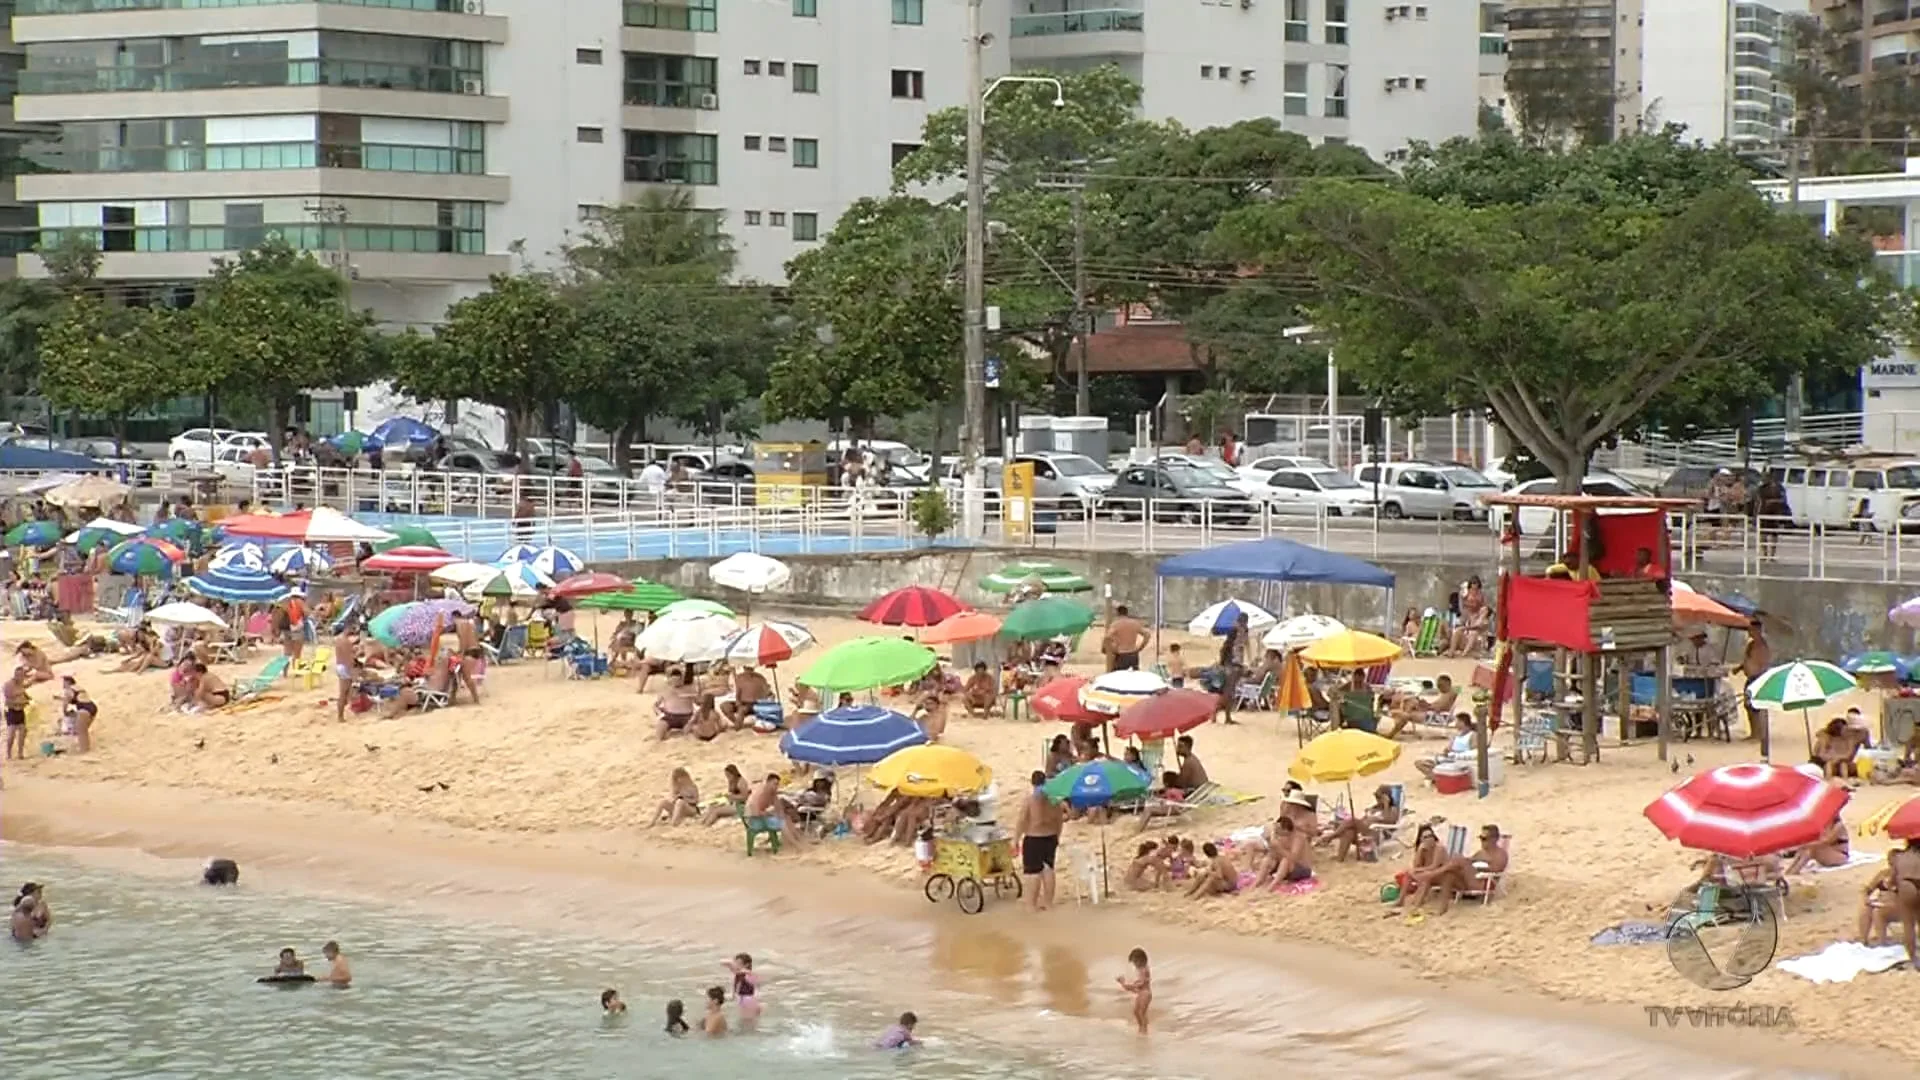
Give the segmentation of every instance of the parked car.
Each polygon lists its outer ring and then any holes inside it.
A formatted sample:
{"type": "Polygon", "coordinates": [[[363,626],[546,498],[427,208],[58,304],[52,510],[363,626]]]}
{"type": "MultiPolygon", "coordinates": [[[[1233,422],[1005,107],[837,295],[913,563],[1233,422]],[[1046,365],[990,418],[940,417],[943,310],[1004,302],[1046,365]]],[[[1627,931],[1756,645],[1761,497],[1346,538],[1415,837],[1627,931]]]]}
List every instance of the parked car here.
{"type": "Polygon", "coordinates": [[[238,433],[233,429],[196,427],[187,429],[172,438],[167,445],[167,458],[177,467],[183,467],[191,463],[211,464],[215,462],[219,444],[228,437],[238,433]]]}
{"type": "Polygon", "coordinates": [[[1714,466],[1687,465],[1675,468],[1660,482],[1655,493],[1664,498],[1705,499],[1715,473],[1724,467],[1743,479],[1749,492],[1757,491],[1764,479],[1764,474],[1758,469],[1736,465],[1714,466]]]}
{"type": "Polygon", "coordinates": [[[1475,470],[1460,465],[1443,462],[1410,461],[1366,464],[1354,468],[1354,478],[1371,490],[1377,477],[1379,513],[1389,519],[1412,517],[1440,519],[1485,520],[1489,510],[1480,497],[1499,491],[1493,482],[1475,470]]]}
{"type": "Polygon", "coordinates": [[[132,444],[118,444],[111,438],[71,438],[58,441],[54,448],[84,455],[102,461],[117,461],[125,464],[127,483],[137,487],[151,487],[159,468],[151,453],[132,444]]]}
{"type": "Polygon", "coordinates": [[[1249,494],[1255,494],[1267,485],[1269,479],[1274,472],[1283,469],[1325,470],[1333,468],[1328,463],[1318,458],[1297,455],[1275,454],[1262,454],[1247,461],[1235,470],[1237,479],[1232,485],[1249,494]]]}
{"type": "Polygon", "coordinates": [[[1127,466],[1105,495],[1104,505],[1120,520],[1139,520],[1150,503],[1154,521],[1166,523],[1181,521],[1199,524],[1208,513],[1214,521],[1232,525],[1246,525],[1258,514],[1258,508],[1245,494],[1210,474],[1184,465],[1156,464],[1127,466]]]}
{"type": "Polygon", "coordinates": [[[1267,484],[1256,491],[1254,496],[1281,512],[1292,510],[1322,512],[1331,516],[1350,516],[1373,515],[1374,509],[1371,485],[1363,485],[1349,475],[1330,468],[1318,469],[1291,468],[1275,470],[1269,474],[1267,484]]]}
{"type": "MultiPolygon", "coordinates": [[[[1582,494],[1598,496],[1625,497],[1645,496],[1643,492],[1623,478],[1609,473],[1595,473],[1584,478],[1581,485],[1582,494]]],[[[1548,537],[1554,530],[1558,512],[1546,507],[1521,507],[1519,518],[1520,533],[1527,537],[1548,537]]],[[[1556,493],[1559,482],[1552,478],[1543,478],[1516,485],[1509,493],[1516,495],[1543,495],[1556,493]]],[[[1497,534],[1503,533],[1508,507],[1492,507],[1487,519],[1491,529],[1497,534]]]]}
{"type": "Polygon", "coordinates": [[[1209,455],[1193,455],[1182,452],[1162,454],[1153,460],[1155,464],[1166,465],[1177,465],[1195,469],[1214,478],[1226,486],[1235,486],[1235,481],[1239,480],[1239,474],[1220,457],[1209,455]]]}
{"type": "MultiPolygon", "coordinates": [[[[1051,451],[1018,454],[1012,459],[1014,464],[1031,464],[1034,470],[1034,496],[1043,506],[1073,499],[1085,504],[1097,503],[1115,484],[1115,475],[1089,457],[1075,453],[1051,451]]],[[[1002,485],[1002,469],[1000,458],[982,458],[986,471],[986,488],[995,494],[989,501],[990,506],[997,505],[997,495],[1002,485]]],[[[949,468],[941,485],[956,492],[961,488],[961,464],[956,461],[949,468]]]]}
{"type": "MultiPolygon", "coordinates": [[[[514,455],[491,451],[455,450],[442,459],[438,472],[445,473],[449,499],[461,501],[478,501],[483,489],[493,498],[509,497],[513,490],[519,462],[514,455]]],[[[420,473],[423,479],[435,473],[420,473]]]]}

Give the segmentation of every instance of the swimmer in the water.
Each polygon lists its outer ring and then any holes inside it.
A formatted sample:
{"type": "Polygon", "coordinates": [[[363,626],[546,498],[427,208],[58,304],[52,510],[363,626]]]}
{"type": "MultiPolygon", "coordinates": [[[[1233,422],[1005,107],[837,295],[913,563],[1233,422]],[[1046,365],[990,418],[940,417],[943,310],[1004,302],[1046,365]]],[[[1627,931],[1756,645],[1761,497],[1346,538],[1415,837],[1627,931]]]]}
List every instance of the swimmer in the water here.
{"type": "Polygon", "coordinates": [[[1128,954],[1128,962],[1132,969],[1132,975],[1117,976],[1116,980],[1122,990],[1133,995],[1133,1015],[1140,1034],[1145,1035],[1148,1031],[1148,1010],[1152,1001],[1151,976],[1147,954],[1143,949],[1135,948],[1128,954]]]}
{"type": "Polygon", "coordinates": [[[278,955],[278,960],[271,977],[277,978],[306,975],[304,963],[297,958],[296,951],[292,948],[283,948],[278,955]]]}
{"type": "Polygon", "coordinates": [[[714,986],[706,991],[707,1007],[703,1022],[703,1032],[710,1037],[724,1036],[729,1028],[724,1012],[724,1004],[726,999],[724,987],[714,986]]]}
{"type": "Polygon", "coordinates": [[[902,1013],[897,1024],[889,1028],[873,1045],[878,1049],[900,1050],[920,1045],[914,1034],[917,1023],[917,1017],[915,1013],[908,1011],[902,1013]]]}
{"type": "Polygon", "coordinates": [[[351,969],[337,942],[329,941],[322,948],[323,957],[329,961],[329,970],[323,981],[337,988],[345,988],[350,986],[352,980],[351,969]]]}
{"type": "Polygon", "coordinates": [[[20,889],[10,913],[10,934],[16,942],[27,943],[47,935],[51,924],[51,914],[44,901],[43,888],[38,883],[28,882],[20,889]]]}
{"type": "Polygon", "coordinates": [[[599,999],[605,1015],[618,1015],[627,1013],[627,1006],[621,998],[617,990],[609,988],[603,991],[599,999]]]}
{"type": "Polygon", "coordinates": [[[733,977],[733,991],[737,1005],[742,1029],[752,1029],[760,1014],[761,1006],[757,997],[757,977],[754,973],[752,955],[743,952],[738,954],[726,964],[733,977]]]}
{"type": "Polygon", "coordinates": [[[668,1002],[666,1006],[666,1033],[673,1037],[682,1037],[689,1032],[690,1028],[684,1018],[685,1007],[683,1002],[677,998],[668,1002]]]}

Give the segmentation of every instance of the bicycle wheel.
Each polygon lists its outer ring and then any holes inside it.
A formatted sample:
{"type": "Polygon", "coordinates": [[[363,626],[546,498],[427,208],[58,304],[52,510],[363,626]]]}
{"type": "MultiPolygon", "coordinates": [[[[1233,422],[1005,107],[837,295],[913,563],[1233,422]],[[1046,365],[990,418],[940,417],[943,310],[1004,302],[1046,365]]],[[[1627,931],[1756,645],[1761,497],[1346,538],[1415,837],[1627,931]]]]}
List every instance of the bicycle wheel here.
{"type": "Polygon", "coordinates": [[[935,874],[928,878],[924,887],[924,893],[929,901],[938,903],[954,896],[956,889],[955,881],[947,874],[935,874]]]}
{"type": "Polygon", "coordinates": [[[1009,873],[1000,875],[994,879],[995,893],[1002,899],[1019,900],[1023,892],[1022,880],[1018,875],[1009,873]]]}
{"type": "Polygon", "coordinates": [[[977,914],[984,910],[985,902],[985,895],[980,883],[977,879],[969,877],[959,880],[955,887],[955,898],[961,910],[968,914],[977,914]]]}

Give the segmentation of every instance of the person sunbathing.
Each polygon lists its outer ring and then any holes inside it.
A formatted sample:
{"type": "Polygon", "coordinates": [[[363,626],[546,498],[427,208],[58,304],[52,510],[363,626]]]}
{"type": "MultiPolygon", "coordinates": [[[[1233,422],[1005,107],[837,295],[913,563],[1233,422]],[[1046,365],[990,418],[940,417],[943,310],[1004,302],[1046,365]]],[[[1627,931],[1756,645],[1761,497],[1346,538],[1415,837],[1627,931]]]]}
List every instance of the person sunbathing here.
{"type": "MultiPolygon", "coordinates": [[[[441,697],[450,705],[455,681],[450,658],[444,655],[435,659],[428,668],[424,680],[409,682],[384,704],[382,711],[384,716],[393,717],[414,709],[424,709],[430,694],[441,697]]],[[[415,670],[415,665],[410,662],[408,672],[415,670]]],[[[410,674],[409,679],[418,679],[410,674]]]]}
{"type": "Polygon", "coordinates": [[[1203,871],[1195,876],[1185,895],[1190,899],[1199,899],[1219,895],[1231,894],[1238,891],[1239,871],[1229,856],[1219,850],[1213,842],[1202,844],[1201,853],[1207,862],[1203,871]]]}
{"type": "Polygon", "coordinates": [[[735,816],[743,811],[747,800],[753,792],[736,764],[728,764],[723,770],[727,786],[726,798],[715,802],[705,809],[700,818],[701,824],[710,826],[725,817],[735,816]]]}
{"type": "Polygon", "coordinates": [[[1447,913],[1456,899],[1462,894],[1476,894],[1487,887],[1481,875],[1497,875],[1505,872],[1509,858],[1501,842],[1501,834],[1497,826],[1490,825],[1483,828],[1480,835],[1481,847],[1473,853],[1449,858],[1435,869],[1414,877],[1413,884],[1418,893],[1413,902],[1415,911],[1422,909],[1427,898],[1437,893],[1441,898],[1440,914],[1447,913]]]}
{"type": "Polygon", "coordinates": [[[1395,874],[1395,883],[1398,888],[1398,895],[1393,906],[1397,909],[1402,909],[1414,895],[1414,882],[1438,869],[1445,862],[1445,852],[1432,825],[1423,823],[1417,830],[1409,866],[1395,874]]]}
{"type": "Polygon", "coordinates": [[[149,630],[142,628],[135,630],[129,640],[126,657],[109,671],[124,673],[142,673],[149,670],[169,667],[162,658],[163,652],[160,642],[149,630]]]}
{"type": "Polygon", "coordinates": [[[998,682],[989,672],[986,662],[976,662],[964,685],[962,695],[964,705],[969,714],[985,715],[998,710],[998,682]]]}
{"type": "Polygon", "coordinates": [[[693,820],[701,814],[699,789],[685,767],[676,767],[670,775],[670,794],[661,801],[646,827],[652,827],[663,822],[672,826],[688,820],[693,820]]]}
{"type": "Polygon", "coordinates": [[[32,681],[36,683],[51,682],[56,677],[52,669],[52,663],[44,651],[30,641],[22,641],[16,650],[20,663],[28,668],[32,674],[32,681]]]}
{"type": "Polygon", "coordinates": [[[728,725],[718,706],[712,693],[702,693],[698,700],[694,714],[686,726],[687,733],[702,742],[711,742],[727,729],[728,725]]]}
{"type": "Polygon", "coordinates": [[[735,728],[746,729],[756,725],[756,706],[766,704],[777,706],[778,701],[766,677],[752,666],[744,666],[732,676],[731,699],[721,704],[721,711],[735,728]]]}
{"type": "Polygon", "coordinates": [[[1402,694],[1392,696],[1390,704],[1392,724],[1384,734],[1389,738],[1396,738],[1408,725],[1417,723],[1428,717],[1437,716],[1443,718],[1452,712],[1460,694],[1449,675],[1441,674],[1436,679],[1433,693],[1429,695],[1402,694]]]}
{"type": "Polygon", "coordinates": [[[1785,875],[1793,875],[1803,872],[1811,862],[1828,868],[1844,866],[1850,861],[1850,838],[1843,820],[1837,813],[1833,820],[1825,827],[1817,840],[1796,853],[1784,871],[1785,875]]]}
{"type": "Polygon", "coordinates": [[[1336,821],[1323,833],[1323,838],[1336,844],[1336,861],[1344,861],[1349,852],[1371,838],[1374,826],[1393,826],[1399,823],[1401,811],[1395,800],[1392,786],[1383,784],[1375,789],[1374,804],[1359,816],[1350,816],[1336,821]]]}
{"type": "Polygon", "coordinates": [[[1304,881],[1312,876],[1310,832],[1299,829],[1291,817],[1280,817],[1274,823],[1267,853],[1261,861],[1254,882],[1255,891],[1271,883],[1304,881]]]}
{"type": "Polygon", "coordinates": [[[692,719],[698,702],[692,672],[676,667],[668,673],[669,682],[667,688],[658,696],[655,705],[657,715],[656,738],[662,742],[672,734],[686,730],[692,719]]]}

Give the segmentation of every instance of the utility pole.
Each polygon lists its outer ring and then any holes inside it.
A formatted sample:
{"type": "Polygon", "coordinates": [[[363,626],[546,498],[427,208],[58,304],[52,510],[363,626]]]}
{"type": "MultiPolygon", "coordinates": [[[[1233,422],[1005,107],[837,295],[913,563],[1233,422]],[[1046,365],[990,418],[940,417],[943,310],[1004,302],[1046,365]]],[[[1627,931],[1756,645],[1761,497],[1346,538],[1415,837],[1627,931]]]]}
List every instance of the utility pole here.
{"type": "MultiPolygon", "coordinates": [[[[1790,376],[1785,392],[1783,404],[1785,440],[1790,444],[1798,442],[1804,413],[1805,384],[1804,376],[1796,372],[1790,376]]],[[[1802,167],[1803,145],[1796,131],[1790,130],[1788,138],[1787,187],[1790,210],[1795,214],[1800,214],[1800,184],[1802,167]]],[[[1751,425],[1748,431],[1742,431],[1742,450],[1747,452],[1751,425]]],[[[1822,229],[1826,229],[1824,215],[1822,229]]]]}
{"type": "Polygon", "coordinates": [[[981,459],[984,452],[986,399],[984,349],[985,322],[984,269],[985,246],[984,117],[986,89],[983,84],[982,0],[967,0],[967,34],[964,78],[967,89],[965,257],[964,286],[964,388],[961,438],[963,535],[977,539],[985,530],[984,478],[981,459]]]}
{"type": "Polygon", "coordinates": [[[1075,400],[1075,415],[1086,416],[1090,414],[1090,390],[1088,349],[1092,326],[1087,302],[1088,294],[1085,245],[1084,188],[1076,187],[1073,194],[1074,262],[1074,329],[1079,351],[1075,400]]]}

